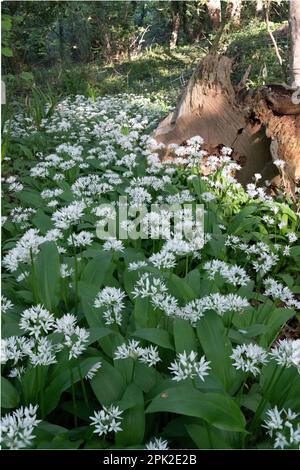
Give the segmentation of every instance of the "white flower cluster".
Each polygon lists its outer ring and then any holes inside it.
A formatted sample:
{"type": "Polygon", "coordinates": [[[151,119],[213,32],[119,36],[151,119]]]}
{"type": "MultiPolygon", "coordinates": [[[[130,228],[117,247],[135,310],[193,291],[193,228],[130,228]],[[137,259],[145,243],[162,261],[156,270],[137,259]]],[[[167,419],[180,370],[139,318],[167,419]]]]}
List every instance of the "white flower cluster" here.
{"type": "Polygon", "coordinates": [[[243,286],[247,285],[250,281],[250,277],[248,275],[245,270],[237,265],[231,265],[220,260],[214,260],[205,263],[204,268],[208,273],[209,279],[213,280],[218,272],[228,283],[229,283],[235,286],[243,286]]]}
{"type": "Polygon", "coordinates": [[[118,346],[115,352],[114,357],[115,360],[122,359],[120,360],[130,358],[135,359],[149,366],[149,367],[154,366],[161,360],[158,353],[156,345],[155,348],[151,345],[145,348],[141,347],[139,342],[135,340],[129,340],[128,344],[124,343],[122,345],[118,346]]]}
{"type": "Polygon", "coordinates": [[[121,313],[124,309],[124,305],[123,301],[126,295],[121,289],[112,287],[105,287],[98,293],[93,305],[97,308],[104,308],[103,315],[106,325],[114,324],[121,325],[122,321],[122,317],[121,313]]]}
{"type": "Polygon", "coordinates": [[[177,354],[177,360],[171,363],[169,368],[172,374],[174,375],[173,380],[178,381],[184,380],[188,378],[193,379],[197,377],[204,381],[204,377],[208,375],[210,361],[206,361],[205,356],[202,356],[199,361],[197,358],[197,352],[192,351],[188,354],[185,352],[177,354]]]}
{"type": "Polygon", "coordinates": [[[37,419],[36,412],[37,414],[38,405],[34,406],[30,404],[28,407],[21,407],[10,414],[7,414],[2,417],[0,422],[1,432],[0,441],[3,447],[12,450],[16,450],[29,447],[32,443],[35,437],[33,433],[35,428],[41,421],[37,419]]]}
{"type": "Polygon", "coordinates": [[[281,283],[276,281],[272,278],[268,278],[264,281],[265,289],[264,295],[272,297],[275,300],[279,300],[284,303],[288,307],[293,308],[300,309],[300,302],[295,298],[293,294],[288,287],[285,286],[281,283]]]}
{"type": "Polygon", "coordinates": [[[92,421],[91,426],[95,426],[94,433],[98,434],[99,436],[106,435],[111,432],[118,433],[116,432],[122,431],[121,425],[122,415],[123,411],[120,410],[118,406],[111,405],[110,407],[103,406],[103,409],[99,411],[95,411],[93,416],[90,417],[91,421],[92,421]]]}
{"type": "Polygon", "coordinates": [[[284,339],[278,341],[276,345],[272,348],[269,354],[280,366],[289,368],[290,367],[295,367],[300,374],[300,339],[295,340],[289,339],[284,339]]]}
{"type": "Polygon", "coordinates": [[[243,241],[237,236],[228,235],[225,242],[225,246],[229,247],[235,251],[238,250],[242,252],[246,257],[247,261],[249,261],[253,267],[254,270],[263,276],[271,270],[278,263],[280,258],[276,253],[272,251],[270,246],[265,243],[261,242],[250,244],[243,241]]]}
{"type": "Polygon", "coordinates": [[[194,326],[200,318],[204,316],[205,312],[211,310],[216,311],[217,315],[223,316],[227,312],[233,311],[237,313],[243,313],[244,310],[250,306],[249,302],[244,298],[236,294],[223,294],[215,293],[205,297],[191,301],[183,307],[178,309],[176,313],[178,317],[188,321],[194,326]]]}
{"type": "MultiPolygon", "coordinates": [[[[80,328],[76,323],[76,317],[71,314],[67,314],[56,320],[53,315],[41,305],[37,305],[25,310],[21,315],[20,326],[31,338],[22,336],[18,337],[14,336],[9,337],[3,340],[3,358],[4,362],[12,361],[14,365],[28,357],[30,362],[34,367],[40,365],[44,366],[53,364],[57,362],[56,354],[65,347],[69,350],[69,359],[76,358],[82,354],[86,349],[89,337],[89,332],[84,328],[80,328]],[[64,337],[62,341],[56,344],[47,336],[41,336],[44,334],[48,335],[53,332],[62,333],[64,337]]],[[[11,370],[9,376],[14,376],[20,378],[24,371],[24,367],[20,366],[11,370]]]]}
{"type": "Polygon", "coordinates": [[[165,450],[169,449],[168,445],[168,441],[161,438],[153,437],[149,442],[145,444],[145,448],[148,450],[165,450]]]}
{"type": "Polygon", "coordinates": [[[268,434],[274,439],[274,448],[285,449],[299,449],[300,439],[300,423],[299,414],[294,412],[290,409],[286,410],[284,409],[278,410],[277,405],[273,408],[268,410],[266,414],[267,418],[262,426],[266,429],[268,434]]]}
{"type": "Polygon", "coordinates": [[[233,364],[236,369],[239,369],[245,372],[249,372],[256,376],[260,373],[260,367],[267,363],[271,359],[275,360],[277,364],[283,367],[295,367],[300,374],[300,340],[285,339],[283,340],[279,340],[275,346],[268,352],[263,348],[253,343],[239,345],[233,349],[233,353],[230,357],[234,361],[233,364]]]}
{"type": "Polygon", "coordinates": [[[263,348],[255,344],[249,343],[251,344],[245,344],[239,345],[233,349],[233,353],[230,357],[233,361],[233,365],[238,371],[239,369],[245,372],[249,372],[256,376],[260,373],[260,367],[268,362],[267,353],[263,348]]]}

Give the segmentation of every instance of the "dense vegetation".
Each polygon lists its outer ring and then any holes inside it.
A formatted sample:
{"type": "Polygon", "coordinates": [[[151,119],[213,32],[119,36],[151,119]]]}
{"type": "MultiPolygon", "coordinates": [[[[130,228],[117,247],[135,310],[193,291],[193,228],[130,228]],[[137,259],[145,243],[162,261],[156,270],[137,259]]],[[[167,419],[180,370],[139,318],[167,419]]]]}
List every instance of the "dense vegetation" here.
{"type": "MultiPolygon", "coordinates": [[[[34,2],[4,2],[7,37],[7,84],[11,84],[18,112],[4,120],[2,229],[3,233],[2,318],[3,355],[2,376],[2,447],[13,449],[198,448],[203,449],[300,448],[300,343],[298,329],[300,282],[299,206],[282,193],[273,198],[257,173],[245,189],[234,178],[239,166],[231,158],[231,149],[223,146],[218,156],[205,154],[201,136],[196,136],[181,146],[174,147],[175,159],[166,162],[158,159],[159,147],[150,134],[175,102],[174,85],[190,75],[193,66],[216,34],[209,28],[204,2],[180,2],[186,5],[186,23],[178,40],[183,45],[171,50],[166,45],[172,33],[171,2],[128,2],[128,16],[124,15],[116,2],[48,2],[42,8],[34,2]],[[100,239],[97,232],[121,206],[119,197],[126,197],[130,207],[161,205],[158,214],[148,212],[149,236],[145,239],[131,237],[136,226],[134,210],[123,228],[129,232],[127,238],[100,239]],[[175,227],[168,204],[204,205],[204,227],[187,220],[188,237],[155,236],[170,217],[172,231],[175,227]],[[150,24],[145,44],[134,58],[127,45],[150,24]],[[103,45],[107,17],[110,23],[111,56],[103,45]],[[210,35],[203,39],[196,27],[200,18],[210,35]],[[62,24],[64,47],[53,37],[62,24]],[[72,53],[75,36],[81,46],[72,53]],[[43,77],[49,78],[50,90],[43,84],[43,77]]],[[[253,79],[256,83],[282,76],[261,21],[257,20],[249,27],[226,36],[220,47],[244,58],[235,71],[237,81],[257,53],[253,79]],[[259,39],[252,48],[248,37],[259,39]]],[[[274,3],[271,18],[281,24],[286,5],[274,3]]],[[[241,22],[252,16],[251,5],[246,5],[241,22]]]]}

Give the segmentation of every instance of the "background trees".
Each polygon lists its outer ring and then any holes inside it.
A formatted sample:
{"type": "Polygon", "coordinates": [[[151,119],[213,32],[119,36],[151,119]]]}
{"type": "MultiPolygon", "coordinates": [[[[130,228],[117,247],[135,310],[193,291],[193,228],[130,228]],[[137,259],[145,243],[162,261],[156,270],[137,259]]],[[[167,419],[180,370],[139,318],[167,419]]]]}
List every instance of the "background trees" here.
{"type": "MultiPolygon", "coordinates": [[[[238,81],[242,72],[241,67],[252,66],[250,78],[258,84],[267,80],[284,80],[288,74],[281,72],[288,63],[289,40],[286,33],[281,33],[275,38],[283,61],[283,67],[279,66],[269,37],[266,31],[264,18],[266,0],[226,0],[166,1],[148,1],[50,1],[2,1],[2,40],[3,74],[10,90],[13,84],[20,82],[18,89],[26,88],[30,91],[33,82],[40,84],[62,82],[62,88],[81,88],[88,77],[89,84],[101,83],[100,77],[90,80],[92,69],[102,73],[109,67],[114,75],[110,80],[110,91],[114,91],[116,82],[122,83],[122,90],[136,71],[133,59],[141,57],[138,74],[143,78],[147,76],[162,78],[175,72],[166,70],[159,72],[158,60],[144,61],[141,56],[163,49],[158,55],[168,68],[170,61],[175,60],[178,68],[177,84],[181,85],[185,78],[186,64],[191,64],[209,50],[222,29],[222,40],[218,42],[218,52],[229,54],[235,60],[236,66],[232,72],[238,81]],[[180,48],[181,57],[176,55],[180,48]],[[85,72],[88,65],[90,70],[85,72]]],[[[268,1],[270,23],[273,29],[288,19],[289,2],[285,0],[268,1]]],[[[293,51],[297,50],[296,40],[298,36],[293,33],[293,51]]],[[[290,21],[293,26],[295,31],[296,21],[290,21]]]]}

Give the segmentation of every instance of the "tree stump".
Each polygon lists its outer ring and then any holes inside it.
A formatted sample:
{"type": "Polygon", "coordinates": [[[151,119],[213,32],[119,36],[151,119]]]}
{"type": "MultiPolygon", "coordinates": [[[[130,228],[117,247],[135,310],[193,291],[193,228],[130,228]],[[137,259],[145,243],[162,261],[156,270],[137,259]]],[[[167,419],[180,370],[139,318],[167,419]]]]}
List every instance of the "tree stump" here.
{"type": "Polygon", "coordinates": [[[159,125],[153,135],[156,140],[167,145],[174,143],[180,144],[194,135],[200,135],[205,140],[205,146],[209,149],[216,147],[221,144],[233,148],[234,152],[246,160],[245,164],[236,177],[243,184],[250,183],[255,173],[261,173],[264,180],[273,178],[280,173],[272,160],[281,159],[286,162],[285,179],[290,182],[285,181],[287,189],[291,192],[296,180],[300,178],[300,134],[299,119],[300,105],[293,104],[291,100],[292,91],[279,85],[270,86],[248,92],[238,87],[234,88],[230,79],[232,61],[227,57],[214,54],[209,54],[198,66],[181,95],[174,111],[167,116],[159,125]]]}

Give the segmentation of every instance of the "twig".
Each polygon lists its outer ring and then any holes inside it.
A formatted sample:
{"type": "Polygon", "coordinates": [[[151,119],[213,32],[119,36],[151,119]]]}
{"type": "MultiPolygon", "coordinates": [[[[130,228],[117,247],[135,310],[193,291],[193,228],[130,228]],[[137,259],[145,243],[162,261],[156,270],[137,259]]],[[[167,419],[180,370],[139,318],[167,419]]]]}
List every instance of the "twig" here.
{"type": "Polygon", "coordinates": [[[275,52],[278,59],[278,61],[281,67],[282,67],[283,63],[282,57],[281,56],[275,39],[270,27],[269,20],[269,1],[268,1],[265,7],[265,20],[268,33],[271,39],[274,46],[275,52]]]}

